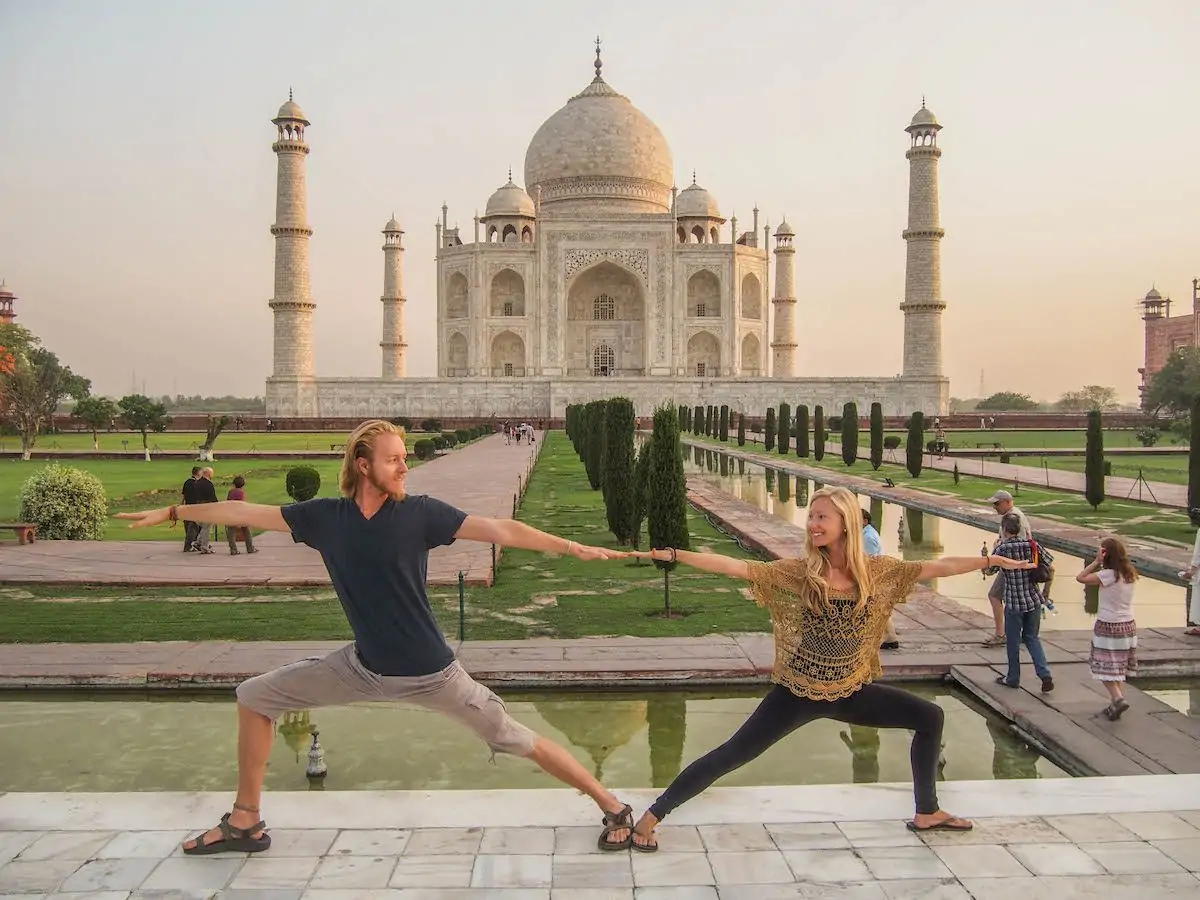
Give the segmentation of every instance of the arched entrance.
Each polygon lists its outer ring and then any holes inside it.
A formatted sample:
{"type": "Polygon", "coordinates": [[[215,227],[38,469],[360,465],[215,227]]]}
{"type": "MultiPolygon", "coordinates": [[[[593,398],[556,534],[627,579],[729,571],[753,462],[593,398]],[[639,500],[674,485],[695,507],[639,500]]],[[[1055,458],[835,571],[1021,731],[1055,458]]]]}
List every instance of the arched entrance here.
{"type": "Polygon", "coordinates": [[[721,313],[721,292],[719,279],[711,270],[700,270],[690,277],[687,284],[687,317],[719,317],[721,313]]]}
{"type": "Polygon", "coordinates": [[[468,375],[468,344],[464,335],[460,332],[454,332],[447,341],[447,366],[446,375],[450,377],[462,377],[468,375]]]}
{"type": "Polygon", "coordinates": [[[752,333],[744,337],[741,348],[741,375],[755,377],[762,374],[761,344],[757,336],[752,333]]]}
{"type": "Polygon", "coordinates": [[[448,319],[467,318],[469,314],[469,289],[466,277],[461,272],[455,272],[450,277],[447,283],[446,298],[446,315],[448,319]]]}
{"type": "Polygon", "coordinates": [[[698,377],[717,377],[720,373],[720,344],[718,340],[711,332],[701,331],[693,335],[689,340],[687,346],[687,375],[698,377]]]}
{"type": "Polygon", "coordinates": [[[489,374],[493,377],[523,377],[525,373],[525,345],[521,337],[511,331],[502,331],[493,338],[490,349],[489,374]]]}
{"type": "Polygon", "coordinates": [[[514,270],[505,268],[492,277],[489,289],[489,313],[492,317],[525,316],[525,287],[523,278],[514,270]]]}
{"type": "Polygon", "coordinates": [[[597,350],[602,347],[607,348],[601,355],[604,360],[612,359],[605,375],[643,376],[647,357],[645,345],[645,299],[641,285],[633,274],[611,262],[603,261],[580,273],[568,287],[565,356],[568,376],[591,377],[597,373],[597,350]]]}

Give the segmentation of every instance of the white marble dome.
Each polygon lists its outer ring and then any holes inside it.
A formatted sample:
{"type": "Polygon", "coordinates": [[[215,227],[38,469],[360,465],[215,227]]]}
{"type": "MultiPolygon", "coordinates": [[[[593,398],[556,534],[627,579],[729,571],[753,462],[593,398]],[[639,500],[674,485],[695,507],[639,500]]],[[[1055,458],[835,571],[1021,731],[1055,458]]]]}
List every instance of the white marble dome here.
{"type": "Polygon", "coordinates": [[[487,202],[485,210],[485,217],[502,216],[513,216],[533,218],[536,213],[534,202],[527,192],[513,182],[510,174],[508,182],[493,193],[487,202]]]}
{"type": "Polygon", "coordinates": [[[686,217],[696,217],[720,219],[721,215],[718,205],[714,197],[704,188],[693,182],[690,186],[679,193],[676,200],[676,216],[681,218],[686,217]]]}
{"type": "Polygon", "coordinates": [[[932,126],[941,128],[933,113],[923,105],[913,117],[909,127],[921,127],[932,126]]]}
{"type": "Polygon", "coordinates": [[[301,107],[290,98],[281,106],[275,120],[287,119],[300,121],[307,125],[309,123],[301,107]]]}
{"type": "Polygon", "coordinates": [[[388,233],[403,232],[400,224],[393,215],[385,225],[383,229],[384,233],[388,233]]]}
{"type": "Polygon", "coordinates": [[[540,186],[542,208],[555,204],[564,212],[582,208],[594,209],[598,204],[606,209],[649,212],[669,212],[674,165],[667,141],[657,126],[625,97],[613,90],[599,75],[600,63],[596,62],[597,75],[590,85],[544,122],[529,143],[525,160],[525,183],[530,194],[535,196],[540,186]]]}

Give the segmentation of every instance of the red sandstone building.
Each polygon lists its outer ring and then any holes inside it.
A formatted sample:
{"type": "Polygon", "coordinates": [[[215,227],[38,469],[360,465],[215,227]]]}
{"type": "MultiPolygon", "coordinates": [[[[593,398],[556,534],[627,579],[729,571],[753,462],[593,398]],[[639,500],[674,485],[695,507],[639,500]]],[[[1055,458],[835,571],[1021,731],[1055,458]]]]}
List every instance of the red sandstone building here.
{"type": "Polygon", "coordinates": [[[1143,395],[1153,376],[1162,369],[1171,355],[1181,349],[1200,346],[1200,279],[1193,279],[1192,286],[1193,299],[1190,314],[1171,316],[1171,299],[1163,296],[1153,287],[1139,303],[1142,308],[1142,317],[1145,324],[1145,353],[1144,366],[1138,370],[1142,377],[1139,390],[1143,395]]]}

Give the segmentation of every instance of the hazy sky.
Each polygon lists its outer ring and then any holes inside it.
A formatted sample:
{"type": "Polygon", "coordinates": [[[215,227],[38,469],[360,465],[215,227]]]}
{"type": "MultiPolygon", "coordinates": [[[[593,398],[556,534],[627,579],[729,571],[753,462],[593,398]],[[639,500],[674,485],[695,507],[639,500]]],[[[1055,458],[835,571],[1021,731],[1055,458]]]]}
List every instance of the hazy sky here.
{"type": "Polygon", "coordinates": [[[796,230],[800,375],[894,375],[901,367],[908,136],[902,131],[924,96],[940,121],[945,360],[954,396],[974,396],[985,369],[987,392],[1012,388],[1050,399],[1088,382],[1110,385],[1134,399],[1144,338],[1135,302],[1154,283],[1184,311],[1200,268],[1200,115],[1200,4],[1192,0],[770,2],[473,2],[237,2],[0,0],[0,273],[19,294],[18,317],[100,392],[123,395],[136,379],[151,393],[261,394],[270,369],[275,171],[273,116],[291,85],[310,120],[308,186],[317,375],[379,375],[384,224],[393,211],[406,229],[405,282],[409,375],[435,375],[434,224],[444,199],[465,233],[511,165],[520,182],[527,144],[539,125],[591,80],[594,37],[603,36],[604,78],[656,122],[670,143],[680,187],[697,178],[746,229],[755,202],[773,225],[785,212],[796,230]]]}

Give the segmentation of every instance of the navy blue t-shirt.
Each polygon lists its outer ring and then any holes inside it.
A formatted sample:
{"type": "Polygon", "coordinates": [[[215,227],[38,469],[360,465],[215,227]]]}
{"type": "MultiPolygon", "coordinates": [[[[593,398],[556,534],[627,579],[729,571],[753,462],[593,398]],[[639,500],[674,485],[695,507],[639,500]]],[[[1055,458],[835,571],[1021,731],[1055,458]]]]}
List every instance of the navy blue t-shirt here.
{"type": "Polygon", "coordinates": [[[295,541],[319,550],[353,631],[360,656],[368,669],[383,676],[420,676],[438,672],[450,664],[454,658],[430,606],[426,590],[428,555],[431,548],[451,544],[467,513],[427,495],[408,495],[403,501],[388,500],[368,521],[352,498],[319,498],[284,506],[281,510],[295,541]]]}

